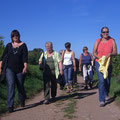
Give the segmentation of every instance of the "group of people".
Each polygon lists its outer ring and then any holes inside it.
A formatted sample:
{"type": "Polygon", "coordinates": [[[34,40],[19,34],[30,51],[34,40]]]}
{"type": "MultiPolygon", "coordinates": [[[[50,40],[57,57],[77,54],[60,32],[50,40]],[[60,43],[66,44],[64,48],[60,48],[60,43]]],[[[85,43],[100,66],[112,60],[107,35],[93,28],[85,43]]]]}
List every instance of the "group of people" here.
{"type": "MultiPolygon", "coordinates": [[[[92,54],[88,52],[88,48],[86,47],[83,48],[83,52],[80,56],[79,67],[79,71],[83,71],[83,77],[85,81],[85,85],[84,89],[88,89],[88,84],[92,89],[93,70],[92,72],[93,61],[95,64],[95,66],[98,78],[99,84],[99,97],[100,107],[106,106],[105,105],[105,101],[108,99],[109,95],[110,81],[112,69],[112,56],[116,55],[117,53],[117,49],[116,44],[114,39],[109,36],[109,30],[106,26],[101,29],[101,38],[97,39],[94,45],[93,51],[93,57],[92,55],[92,54]],[[109,57],[110,61],[108,67],[108,74],[106,78],[104,78],[104,74],[99,70],[100,65],[99,60],[104,56],[105,56],[107,60],[109,57]],[[95,58],[93,58],[94,55],[95,58]]],[[[76,73],[76,67],[75,56],[74,52],[70,49],[71,45],[69,42],[65,43],[65,50],[60,51],[61,57],[58,52],[54,51],[52,42],[46,42],[45,47],[46,47],[46,51],[42,53],[39,59],[39,63],[40,67],[43,71],[44,91],[44,99],[45,97],[44,103],[47,104],[50,102],[50,92],[51,90],[51,95],[52,99],[51,100],[54,101],[57,93],[57,79],[63,78],[60,81],[63,88],[65,86],[67,94],[68,93],[72,91],[73,91],[73,73],[76,73]]],[[[7,44],[4,51],[0,61],[0,75],[2,72],[2,68],[1,70],[3,60],[6,54],[7,56],[7,66],[6,70],[7,92],[7,99],[8,111],[13,113],[14,109],[14,105],[15,87],[15,83],[17,84],[19,101],[20,101],[22,107],[26,106],[25,105],[25,100],[26,96],[24,88],[24,77],[27,71],[28,55],[28,50],[26,44],[20,40],[20,34],[18,30],[13,30],[11,33],[11,42],[7,44]]]]}

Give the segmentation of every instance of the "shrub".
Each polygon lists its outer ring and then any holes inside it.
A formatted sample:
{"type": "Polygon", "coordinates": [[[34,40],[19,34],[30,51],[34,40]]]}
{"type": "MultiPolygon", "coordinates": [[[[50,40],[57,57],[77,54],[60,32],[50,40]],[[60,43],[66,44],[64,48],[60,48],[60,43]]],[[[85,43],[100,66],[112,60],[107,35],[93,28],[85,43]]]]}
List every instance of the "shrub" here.
{"type": "MultiPolygon", "coordinates": [[[[32,65],[28,65],[28,74],[25,80],[25,81],[24,85],[27,97],[28,98],[32,97],[34,95],[39,92],[43,89],[43,85],[42,74],[40,70],[39,71],[39,66],[32,65]]],[[[6,84],[5,82],[1,84],[0,82],[0,114],[7,111],[7,95],[6,84]]],[[[15,89],[15,94],[16,92],[15,97],[15,101],[14,105],[15,107],[19,104],[18,99],[17,93],[17,89],[15,89]]]]}

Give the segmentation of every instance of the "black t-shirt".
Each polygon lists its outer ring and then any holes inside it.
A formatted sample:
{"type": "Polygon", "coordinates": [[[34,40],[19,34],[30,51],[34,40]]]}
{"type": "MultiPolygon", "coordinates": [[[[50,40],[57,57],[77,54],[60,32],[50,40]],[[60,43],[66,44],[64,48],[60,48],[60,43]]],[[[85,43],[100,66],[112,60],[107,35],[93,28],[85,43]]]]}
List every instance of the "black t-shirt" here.
{"type": "Polygon", "coordinates": [[[5,48],[3,55],[2,54],[1,60],[1,62],[6,54],[8,55],[8,60],[7,67],[11,69],[13,72],[17,73],[22,72],[22,71],[24,67],[24,63],[27,63],[28,61],[28,50],[26,44],[24,43],[18,47],[14,48],[13,49],[12,43],[8,43],[5,48]]]}

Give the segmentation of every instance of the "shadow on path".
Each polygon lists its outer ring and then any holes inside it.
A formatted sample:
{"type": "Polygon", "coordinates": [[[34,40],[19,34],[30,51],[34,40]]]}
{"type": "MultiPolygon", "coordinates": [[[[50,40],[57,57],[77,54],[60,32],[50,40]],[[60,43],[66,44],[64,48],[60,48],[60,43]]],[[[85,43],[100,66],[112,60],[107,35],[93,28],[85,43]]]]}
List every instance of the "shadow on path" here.
{"type": "Polygon", "coordinates": [[[114,92],[114,96],[109,99],[106,103],[106,105],[111,103],[114,102],[117,96],[120,95],[120,90],[118,90],[114,92]]]}
{"type": "MultiPolygon", "coordinates": [[[[98,92],[91,92],[89,91],[90,89],[86,91],[83,89],[84,84],[80,83],[79,82],[77,86],[79,86],[77,88],[79,89],[75,90],[73,91],[75,92],[64,94],[66,95],[62,95],[58,97],[57,96],[53,102],[51,98],[50,101],[50,103],[54,103],[58,101],[64,101],[69,99],[70,98],[78,99],[82,99],[91,95],[93,95],[97,93],[98,92]],[[85,93],[78,93],[81,91],[85,91],[85,93]]],[[[41,101],[33,104],[26,105],[24,108],[21,108],[14,110],[14,112],[21,111],[28,109],[30,109],[38,106],[43,104],[44,100],[41,101]]],[[[95,89],[96,89],[96,87],[92,88],[95,89]]]]}
{"type": "MultiPolygon", "coordinates": [[[[92,95],[96,94],[96,92],[90,92],[92,93],[88,92],[90,93],[70,93],[70,94],[57,97],[56,97],[54,102],[52,102],[52,99],[50,99],[50,103],[53,103],[57,101],[61,101],[60,100],[64,101],[69,99],[70,98],[76,97],[74,98],[77,99],[81,99],[89,96],[92,95]]],[[[32,104],[27,105],[23,108],[18,109],[14,110],[14,112],[26,110],[26,109],[30,109],[34,107],[36,107],[43,104],[44,101],[42,99],[42,101],[32,104]]],[[[48,105],[49,105],[49,104],[48,103],[48,105]]]]}
{"type": "Polygon", "coordinates": [[[44,101],[42,99],[42,101],[32,104],[27,105],[23,108],[17,109],[13,111],[15,112],[20,111],[32,108],[43,104],[44,101]]]}

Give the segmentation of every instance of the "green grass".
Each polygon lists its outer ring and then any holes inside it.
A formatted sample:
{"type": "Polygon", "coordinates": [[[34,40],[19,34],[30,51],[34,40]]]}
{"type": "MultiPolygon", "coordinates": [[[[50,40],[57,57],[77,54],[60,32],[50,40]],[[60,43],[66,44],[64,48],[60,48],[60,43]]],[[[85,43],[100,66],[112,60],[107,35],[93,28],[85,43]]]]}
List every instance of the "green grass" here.
{"type": "Polygon", "coordinates": [[[119,77],[113,77],[111,80],[110,93],[111,97],[112,96],[116,95],[116,99],[120,104],[120,81],[118,82],[116,82],[120,79],[120,75],[119,77]]]}
{"type": "MultiPolygon", "coordinates": [[[[28,65],[28,74],[25,80],[25,81],[24,85],[27,97],[28,98],[30,98],[34,95],[42,90],[43,88],[42,72],[39,70],[39,66],[32,65],[28,65]]],[[[6,83],[2,84],[4,83],[0,83],[0,114],[6,112],[7,110],[7,96],[6,83]]],[[[17,89],[15,89],[15,98],[14,107],[18,106],[19,102],[18,101],[17,89]]]]}
{"type": "Polygon", "coordinates": [[[98,79],[96,71],[93,77],[93,81],[94,80],[93,86],[97,86],[98,88],[98,79]]]}
{"type": "Polygon", "coordinates": [[[74,98],[71,98],[69,99],[70,101],[64,109],[65,115],[63,115],[69,119],[73,119],[71,118],[76,117],[72,114],[75,112],[76,102],[74,98]]]}
{"type": "Polygon", "coordinates": [[[7,104],[6,97],[7,92],[6,91],[6,86],[7,85],[3,84],[4,85],[0,84],[0,113],[5,112],[7,110],[6,105],[7,104]]]}
{"type": "MultiPolygon", "coordinates": [[[[120,76],[112,76],[111,78],[110,91],[110,96],[115,96],[117,101],[120,103],[120,76]]],[[[94,85],[98,87],[98,79],[96,73],[94,76],[94,82],[95,80],[94,85]]]]}

